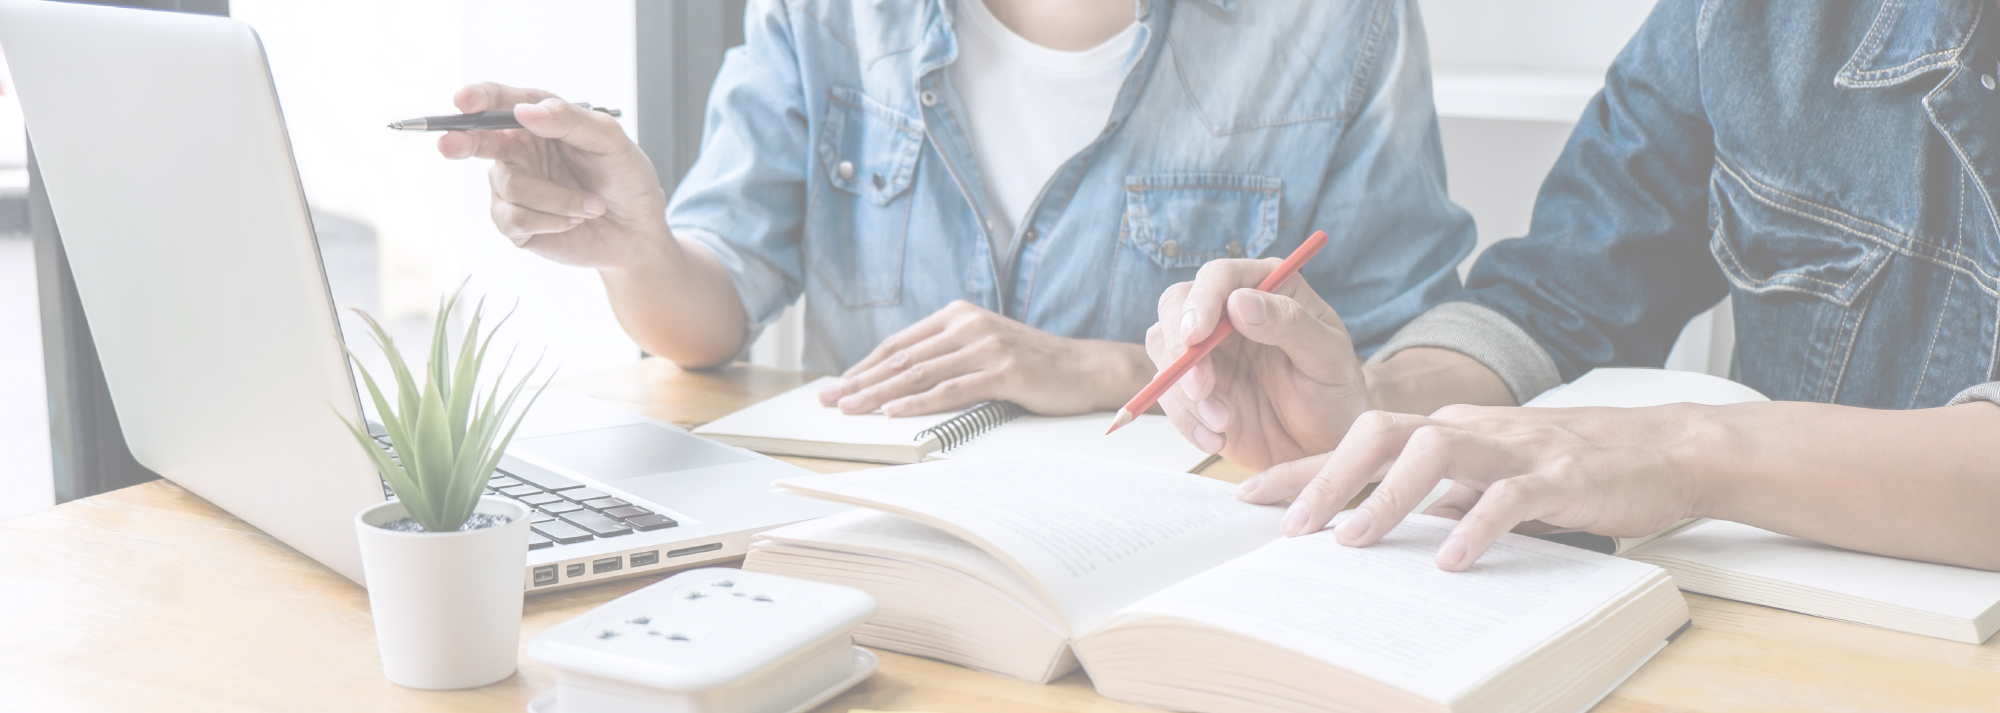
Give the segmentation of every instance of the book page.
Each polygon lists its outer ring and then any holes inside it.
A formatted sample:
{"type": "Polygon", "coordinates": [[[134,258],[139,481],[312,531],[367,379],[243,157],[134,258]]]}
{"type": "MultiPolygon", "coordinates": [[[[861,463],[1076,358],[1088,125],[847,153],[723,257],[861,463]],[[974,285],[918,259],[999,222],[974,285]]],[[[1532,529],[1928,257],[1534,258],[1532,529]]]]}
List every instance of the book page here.
{"type": "Polygon", "coordinates": [[[1597,368],[1569,383],[1544,392],[1523,406],[1553,408],[1578,407],[1644,407],[1680,403],[1715,405],[1770,401],[1753,389],[1728,379],[1695,372],[1639,368],[1597,368]]]}
{"type": "Polygon", "coordinates": [[[875,508],[921,520],[976,544],[1028,580],[1063,614],[1070,631],[1086,630],[1120,606],[1249,551],[1276,537],[1281,508],[1246,504],[1233,497],[1233,485],[1200,476],[1097,460],[1031,453],[1008,459],[937,462],[865,471],[784,479],[776,484],[790,492],[875,508]]]}
{"type": "Polygon", "coordinates": [[[1330,529],[1310,536],[1282,539],[1118,611],[1112,622],[1135,616],[1171,616],[1234,631],[1446,703],[1657,572],[1654,567],[1514,535],[1503,536],[1467,573],[1445,572],[1434,565],[1435,552],[1455,522],[1414,514],[1378,543],[1364,549],[1337,543],[1330,529]]]}
{"type": "Polygon", "coordinates": [[[1181,436],[1164,415],[1142,414],[1125,427],[1108,435],[1104,433],[1113,415],[1100,413],[1066,417],[1023,416],[956,448],[931,454],[934,459],[987,459],[1033,451],[1091,457],[1184,472],[1190,471],[1209,460],[1210,456],[1196,448],[1181,436]]]}
{"type": "Polygon", "coordinates": [[[2000,573],[1877,555],[1843,549],[1734,522],[1707,520],[1634,549],[1626,556],[1653,561],[1677,560],[1901,607],[1972,620],[2000,604],[2000,573]]]}
{"type": "Polygon", "coordinates": [[[857,509],[840,514],[794,524],[757,534],[756,539],[800,546],[894,558],[929,564],[971,577],[1035,614],[1058,631],[1061,616],[1046,603],[1041,593],[1003,562],[962,538],[917,520],[871,509],[857,509]]]}

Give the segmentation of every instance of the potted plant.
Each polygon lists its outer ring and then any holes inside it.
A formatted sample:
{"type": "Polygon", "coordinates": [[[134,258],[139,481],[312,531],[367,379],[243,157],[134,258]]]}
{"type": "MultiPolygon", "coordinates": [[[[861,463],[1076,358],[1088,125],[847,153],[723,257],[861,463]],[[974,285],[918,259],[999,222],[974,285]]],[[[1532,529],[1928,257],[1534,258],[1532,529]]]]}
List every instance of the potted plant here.
{"type": "MultiPolygon", "coordinates": [[[[427,365],[420,373],[410,369],[387,332],[372,317],[358,310],[391,365],[396,409],[367,369],[354,360],[394,452],[385,450],[361,423],[345,423],[397,497],[359,512],[355,519],[384,674],[393,682],[411,688],[442,690],[478,687],[502,680],[515,671],[523,597],[522,580],[530,510],[509,498],[484,495],[486,484],[521,419],[503,425],[529,381],[525,374],[509,388],[502,382],[512,358],[494,375],[484,395],[479,394],[482,368],[498,324],[481,339],[479,333],[483,303],[474,309],[454,358],[447,342],[447,322],[460,300],[456,292],[439,308],[427,365]]],[[[541,392],[539,388],[520,411],[524,414],[541,392]]]]}

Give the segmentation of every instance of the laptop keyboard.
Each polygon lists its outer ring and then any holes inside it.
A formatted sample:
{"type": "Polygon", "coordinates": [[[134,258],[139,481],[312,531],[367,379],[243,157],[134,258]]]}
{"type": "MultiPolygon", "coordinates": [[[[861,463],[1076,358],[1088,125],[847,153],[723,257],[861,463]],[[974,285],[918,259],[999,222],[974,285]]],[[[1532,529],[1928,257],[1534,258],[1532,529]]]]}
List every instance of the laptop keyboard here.
{"type": "MultiPolygon", "coordinates": [[[[486,486],[486,494],[513,498],[531,509],[528,550],[532,550],[676,527],[679,523],[673,519],[591,488],[569,478],[545,472],[530,477],[497,468],[486,486]]],[[[377,437],[383,448],[400,464],[399,459],[386,437],[377,437]]],[[[383,487],[387,497],[395,497],[385,480],[383,487]]]]}

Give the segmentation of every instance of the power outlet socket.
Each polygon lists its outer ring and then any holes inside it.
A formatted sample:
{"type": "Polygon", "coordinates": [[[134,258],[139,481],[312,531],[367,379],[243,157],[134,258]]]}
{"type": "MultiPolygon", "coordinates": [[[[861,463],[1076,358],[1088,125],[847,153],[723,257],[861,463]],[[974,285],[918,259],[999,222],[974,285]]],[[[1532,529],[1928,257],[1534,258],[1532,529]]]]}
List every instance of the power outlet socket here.
{"type": "Polygon", "coordinates": [[[659,710],[783,713],[828,698],[870,674],[876,665],[873,655],[851,645],[851,628],[875,613],[874,598],[857,589],[735,569],[710,568],[684,572],[610,602],[544,632],[527,645],[528,657],[558,669],[558,687],[531,704],[531,710],[552,710],[558,698],[565,713],[618,713],[659,710]]]}

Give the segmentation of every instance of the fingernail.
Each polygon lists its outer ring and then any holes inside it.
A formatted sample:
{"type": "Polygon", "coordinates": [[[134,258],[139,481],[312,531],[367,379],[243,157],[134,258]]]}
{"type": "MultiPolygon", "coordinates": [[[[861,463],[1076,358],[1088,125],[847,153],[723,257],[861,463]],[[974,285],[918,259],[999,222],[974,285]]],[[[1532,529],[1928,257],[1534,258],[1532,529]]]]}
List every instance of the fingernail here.
{"type": "Polygon", "coordinates": [[[818,397],[823,406],[829,406],[836,405],[840,396],[840,387],[837,385],[826,388],[819,392],[818,397]]]}
{"type": "Polygon", "coordinates": [[[1263,474],[1259,473],[1251,476],[1240,482],[1234,493],[1237,498],[1243,498],[1256,490],[1259,486],[1263,478],[1263,474]]]}
{"type": "Polygon", "coordinates": [[[1373,518],[1372,512],[1366,509],[1357,509],[1350,515],[1334,530],[1338,539],[1342,544],[1353,545],[1357,544],[1361,537],[1365,535],[1372,526],[1373,518]]]}
{"type": "Polygon", "coordinates": [[[1311,508],[1303,501],[1294,501],[1287,511],[1280,524],[1281,532],[1289,536],[1301,535],[1311,514],[1311,508]]]}
{"type": "Polygon", "coordinates": [[[1218,434],[1198,424],[1193,430],[1195,444],[1200,451],[1211,454],[1217,453],[1224,446],[1224,439],[1218,434]]]}
{"type": "Polygon", "coordinates": [[[1187,342],[1188,335],[1194,330],[1197,323],[1197,318],[1194,311],[1190,310],[1185,312],[1180,324],[1179,339],[1182,343],[1187,342]]]}
{"type": "Polygon", "coordinates": [[[606,204],[603,199],[594,195],[585,197],[582,206],[583,212],[592,217],[602,215],[606,209],[606,204]]]}
{"type": "Polygon", "coordinates": [[[844,411],[852,412],[857,408],[862,401],[858,394],[841,398],[837,403],[840,408],[844,411]]]}
{"type": "Polygon", "coordinates": [[[1219,432],[1227,429],[1230,414],[1217,399],[1209,398],[1196,402],[1195,409],[1199,420],[1211,430],[1219,432]]]}
{"type": "Polygon", "coordinates": [[[1459,536],[1454,534],[1447,537],[1437,553],[1436,564],[1441,568],[1452,570],[1461,569],[1468,550],[1467,543],[1459,536]]]}
{"type": "Polygon", "coordinates": [[[893,417],[901,416],[907,405],[904,400],[900,399],[886,403],[881,409],[886,416],[893,417]]]}
{"type": "Polygon", "coordinates": [[[1262,325],[1266,319],[1266,305],[1262,296],[1253,293],[1244,300],[1242,305],[1237,311],[1236,318],[1246,325],[1262,325]]]}

